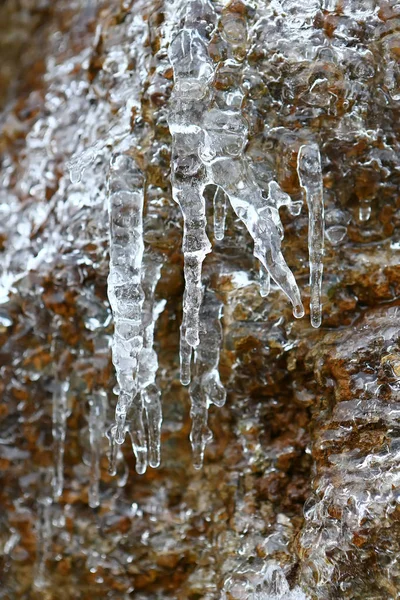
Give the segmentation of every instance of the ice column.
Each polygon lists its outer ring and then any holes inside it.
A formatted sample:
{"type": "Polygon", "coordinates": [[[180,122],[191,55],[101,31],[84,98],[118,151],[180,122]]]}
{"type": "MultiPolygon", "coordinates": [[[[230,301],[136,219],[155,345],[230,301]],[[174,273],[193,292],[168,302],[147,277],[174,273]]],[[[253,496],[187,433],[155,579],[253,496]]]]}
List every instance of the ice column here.
{"type": "Polygon", "coordinates": [[[313,327],[318,328],[321,324],[322,315],[321,302],[321,290],[323,270],[324,238],[324,213],[323,188],[320,152],[317,144],[313,143],[300,146],[299,152],[297,168],[300,184],[304,191],[309,213],[309,230],[308,239],[310,274],[310,311],[311,323],[313,327]]]}
{"type": "Polygon", "coordinates": [[[220,350],[222,343],[222,328],[220,320],[223,306],[213,291],[206,290],[200,313],[200,343],[195,352],[195,363],[194,376],[189,388],[189,393],[191,401],[191,407],[192,427],[190,435],[190,439],[193,451],[193,461],[196,469],[200,469],[203,463],[204,452],[206,444],[212,439],[212,434],[208,426],[208,410],[211,403],[219,407],[224,405],[226,397],[226,392],[220,380],[218,368],[219,364],[220,350]]]}

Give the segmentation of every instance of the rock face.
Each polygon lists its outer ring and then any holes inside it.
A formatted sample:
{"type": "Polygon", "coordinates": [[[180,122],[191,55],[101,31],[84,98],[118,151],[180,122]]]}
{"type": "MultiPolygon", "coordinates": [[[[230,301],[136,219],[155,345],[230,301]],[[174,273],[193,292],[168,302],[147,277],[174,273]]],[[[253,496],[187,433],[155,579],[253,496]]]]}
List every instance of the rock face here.
{"type": "Polygon", "coordinates": [[[397,0],[255,0],[226,2],[147,0],[4,1],[0,9],[1,154],[0,189],[0,479],[0,599],[79,598],[211,600],[398,599],[400,579],[399,515],[400,269],[398,265],[400,204],[400,9],[397,0]]]}

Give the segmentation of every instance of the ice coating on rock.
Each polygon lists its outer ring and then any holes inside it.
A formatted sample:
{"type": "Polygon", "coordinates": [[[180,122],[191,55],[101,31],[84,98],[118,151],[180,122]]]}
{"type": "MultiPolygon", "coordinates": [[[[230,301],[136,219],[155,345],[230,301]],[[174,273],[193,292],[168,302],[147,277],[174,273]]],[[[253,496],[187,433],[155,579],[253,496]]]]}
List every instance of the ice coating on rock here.
{"type": "Polygon", "coordinates": [[[107,394],[102,390],[98,390],[89,396],[89,415],[88,419],[90,451],[90,469],[89,494],[89,506],[95,508],[100,505],[100,495],[99,491],[100,479],[100,465],[102,441],[105,431],[107,403],[107,394]]]}
{"type": "Polygon", "coordinates": [[[347,233],[347,227],[340,225],[335,225],[326,229],[325,232],[327,238],[332,245],[335,246],[341,243],[344,239],[347,233]]]}
{"type": "Polygon", "coordinates": [[[323,188],[320,153],[317,144],[307,144],[300,147],[298,155],[298,164],[297,168],[300,184],[304,191],[309,212],[309,230],[308,239],[310,274],[310,313],[311,323],[313,327],[318,328],[321,324],[322,317],[321,296],[321,292],[323,269],[324,239],[324,209],[323,188]]]}
{"type": "Polygon", "coordinates": [[[133,159],[126,155],[118,155],[112,160],[108,184],[109,190],[110,234],[110,264],[108,282],[108,293],[114,317],[114,333],[112,349],[113,362],[115,367],[119,396],[116,408],[115,424],[108,433],[111,443],[110,470],[115,471],[115,443],[122,444],[125,438],[125,431],[129,433],[136,460],[136,471],[144,474],[148,463],[154,468],[160,465],[161,401],[156,383],[156,374],[158,366],[157,355],[153,348],[155,323],[166,301],[155,302],[155,289],[161,274],[162,262],[149,254],[144,255],[143,226],[143,205],[144,185],[143,178],[133,159]]]}
{"type": "Polygon", "coordinates": [[[191,401],[191,409],[192,427],[190,436],[193,452],[193,464],[196,469],[200,469],[203,463],[204,452],[206,445],[212,438],[212,434],[208,426],[208,409],[211,404],[221,407],[225,403],[226,392],[221,382],[218,369],[219,365],[220,350],[222,343],[222,332],[221,319],[223,306],[213,291],[207,289],[205,293],[200,313],[200,344],[195,350],[195,362],[193,378],[189,388],[189,393],[191,401]]]}
{"type": "Polygon", "coordinates": [[[137,394],[138,383],[139,357],[143,345],[142,324],[142,308],[144,296],[141,284],[142,263],[144,247],[143,240],[143,178],[133,159],[127,155],[118,155],[112,158],[108,182],[110,231],[110,263],[108,281],[108,295],[114,318],[114,332],[112,348],[112,357],[119,389],[115,417],[115,424],[110,432],[116,443],[122,444],[125,438],[128,414],[132,410],[132,429],[134,433],[133,448],[140,464],[145,460],[141,458],[146,454],[146,439],[142,415],[143,411],[141,396],[137,394]]]}
{"type": "MultiPolygon", "coordinates": [[[[333,577],[342,566],[348,552],[361,568],[356,574],[361,597],[368,597],[371,584],[377,587],[378,593],[371,591],[371,597],[378,597],[383,589],[395,589],[392,572],[383,570],[379,578],[365,579],[365,569],[368,562],[368,537],[373,532],[381,532],[386,541],[393,513],[398,509],[400,475],[398,467],[400,457],[398,424],[400,415],[399,390],[399,311],[398,306],[367,312],[359,322],[343,332],[337,331],[325,339],[323,345],[312,349],[308,358],[312,361],[317,382],[322,389],[323,402],[316,407],[318,418],[312,450],[316,466],[312,492],[304,506],[305,523],[299,540],[302,563],[302,580],[318,598],[324,598],[331,587],[333,577]],[[389,433],[376,437],[370,446],[364,444],[366,427],[389,433]]],[[[343,571],[343,591],[352,583],[352,576],[343,571]]],[[[380,553],[386,542],[381,541],[372,554],[380,553]]]]}
{"type": "MultiPolygon", "coordinates": [[[[337,206],[353,215],[348,237],[337,252],[330,247],[324,267],[330,300],[325,331],[292,326],[279,314],[285,301],[275,287],[265,303],[255,293],[258,262],[252,260],[246,228],[230,213],[229,234],[203,268],[203,281],[226,299],[224,370],[232,400],[215,425],[215,458],[203,473],[192,474],[186,449],[187,420],[176,381],[175,351],[166,360],[166,344],[176,349],[176,322],[180,319],[179,218],[169,190],[170,140],[165,122],[166,102],[173,84],[167,62],[168,30],[177,24],[168,12],[171,3],[121,0],[102,4],[93,44],[89,43],[82,17],[89,3],[58,1],[48,11],[64,26],[48,23],[52,33],[51,47],[37,91],[33,69],[22,96],[2,112],[2,164],[0,198],[0,236],[3,303],[0,312],[2,410],[1,421],[1,456],[4,508],[0,530],[2,594],[16,599],[26,594],[33,566],[30,523],[34,523],[38,485],[33,478],[44,458],[51,476],[54,457],[51,453],[52,367],[46,365],[49,312],[63,312],[59,325],[73,374],[68,395],[74,415],[68,421],[65,492],[53,511],[65,509],[70,526],[53,532],[54,544],[47,559],[47,584],[74,598],[87,593],[88,578],[93,597],[107,593],[116,598],[133,595],[142,600],[153,595],[210,599],[224,576],[237,570],[232,560],[275,556],[291,583],[308,581],[301,566],[308,564],[317,584],[304,586],[317,596],[343,599],[395,597],[399,588],[398,508],[398,382],[382,372],[398,371],[398,348],[387,348],[380,364],[371,372],[371,359],[383,327],[376,329],[370,351],[350,359],[354,377],[343,394],[338,390],[343,380],[343,363],[339,363],[313,397],[313,376],[304,365],[305,347],[373,311],[374,302],[398,302],[398,190],[399,6],[395,1],[323,0],[264,2],[212,2],[222,21],[208,46],[216,67],[240,73],[231,86],[210,82],[211,107],[228,108],[245,114],[249,132],[244,154],[254,168],[254,145],[261,141],[256,181],[274,217],[268,186],[272,179],[290,194],[297,194],[296,159],[299,145],[316,138],[323,152],[326,211],[337,206]],[[108,257],[104,212],[104,181],[109,153],[120,151],[117,135],[104,133],[116,122],[139,137],[136,145],[129,148],[146,176],[145,206],[152,203],[151,186],[160,187],[153,220],[161,221],[162,238],[148,236],[156,254],[165,254],[161,293],[168,298],[168,312],[161,331],[162,389],[166,391],[166,470],[123,487],[134,460],[126,468],[119,445],[114,443],[118,477],[101,481],[102,510],[95,513],[85,508],[90,460],[87,403],[102,385],[109,394],[113,384],[106,351],[106,367],[99,364],[96,342],[112,335],[109,306],[104,294],[108,257]],[[91,146],[102,136],[108,144],[86,168],[80,182],[69,185],[64,160],[91,146]],[[303,539],[301,516],[310,462],[317,463],[316,508],[307,502],[303,539]],[[282,151],[280,127],[294,138],[292,152],[282,151]],[[372,209],[370,219],[359,226],[356,202],[368,213],[365,195],[372,209]],[[106,314],[86,314],[81,305],[94,306],[96,295],[106,314]],[[179,564],[176,572],[171,545],[177,541],[179,564]],[[245,96],[241,93],[240,72],[245,74],[245,96]],[[80,464],[80,450],[87,449],[85,465],[80,464]],[[306,544],[299,558],[297,539],[306,544]],[[291,407],[291,387],[297,396],[291,407]],[[144,36],[137,29],[144,19],[144,36]],[[176,489],[184,494],[177,503],[176,489]]],[[[298,283],[305,280],[307,235],[303,219],[291,220],[284,206],[286,255],[298,283]]],[[[347,222],[327,220],[327,243],[337,240],[347,222]]],[[[7,0],[5,5],[19,6],[28,28],[30,0],[19,3],[7,0]]],[[[205,39],[208,33],[192,10],[193,28],[205,39]]],[[[333,360],[321,359],[322,380],[333,360]]],[[[394,334],[399,331],[398,316],[390,314],[394,334]]],[[[34,21],[42,8],[46,2],[36,2],[34,21]]],[[[262,266],[266,285],[271,278],[262,266]]]]}
{"type": "Polygon", "coordinates": [[[153,469],[160,465],[160,439],[162,418],[161,395],[156,383],[156,377],[158,366],[157,354],[153,347],[154,343],[154,331],[157,320],[165,306],[166,300],[155,301],[155,292],[157,284],[161,276],[162,263],[153,256],[146,256],[144,260],[142,283],[144,298],[142,318],[143,336],[143,346],[139,359],[139,386],[146,419],[148,462],[153,469]]]}
{"type": "Polygon", "coordinates": [[[284,571],[278,564],[270,560],[262,561],[256,558],[252,565],[245,563],[240,566],[232,575],[225,580],[223,590],[219,600],[311,600],[302,590],[299,586],[294,586],[291,590],[284,571]]]}

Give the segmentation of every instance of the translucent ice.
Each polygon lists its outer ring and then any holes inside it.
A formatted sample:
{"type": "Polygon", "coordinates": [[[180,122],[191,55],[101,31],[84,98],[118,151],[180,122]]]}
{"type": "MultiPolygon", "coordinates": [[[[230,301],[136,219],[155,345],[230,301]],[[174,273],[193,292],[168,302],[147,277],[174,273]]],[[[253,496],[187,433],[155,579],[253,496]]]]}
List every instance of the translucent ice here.
{"type": "Polygon", "coordinates": [[[227,200],[226,195],[221,188],[217,187],[213,199],[214,228],[214,235],[217,240],[223,240],[225,232],[226,210],[226,204],[227,200]]]}
{"type": "Polygon", "coordinates": [[[173,199],[179,204],[183,215],[184,225],[183,244],[185,289],[183,303],[183,320],[181,330],[184,339],[181,343],[181,378],[183,383],[190,381],[190,347],[196,347],[199,343],[199,313],[202,295],[201,275],[203,262],[207,253],[211,252],[211,245],[206,233],[205,201],[203,195],[207,180],[207,174],[198,155],[198,148],[202,144],[203,136],[201,125],[202,117],[209,104],[209,92],[213,71],[212,63],[207,50],[207,26],[214,15],[210,5],[202,0],[188,3],[183,21],[184,26],[169,46],[169,59],[174,71],[174,86],[168,118],[172,139],[171,178],[173,199]]]}
{"type": "Polygon", "coordinates": [[[54,452],[55,468],[53,484],[53,489],[54,497],[57,498],[61,496],[63,490],[64,480],[64,459],[67,424],[68,409],[67,404],[67,392],[69,387],[69,383],[65,381],[60,381],[57,377],[53,383],[53,401],[52,424],[53,444],[54,452]]]}
{"type": "Polygon", "coordinates": [[[204,452],[206,444],[213,438],[207,423],[209,405],[213,404],[220,407],[225,403],[226,392],[221,382],[218,370],[220,351],[222,340],[222,328],[220,320],[222,313],[222,304],[212,290],[206,290],[200,313],[200,343],[195,352],[195,363],[194,376],[189,388],[189,393],[191,400],[191,407],[192,427],[190,438],[193,450],[193,459],[195,468],[200,469],[203,463],[204,452]]]}
{"type": "Polygon", "coordinates": [[[89,418],[89,431],[90,453],[90,473],[89,496],[89,506],[93,508],[99,506],[100,502],[99,486],[100,480],[100,471],[101,443],[105,430],[106,415],[107,401],[107,397],[104,391],[96,391],[89,398],[89,405],[90,409],[89,418]]]}
{"type": "Polygon", "coordinates": [[[316,144],[308,144],[300,147],[298,155],[298,163],[297,167],[300,184],[304,190],[309,212],[309,230],[308,239],[310,270],[310,308],[311,322],[312,326],[317,328],[320,326],[322,317],[321,306],[321,292],[323,268],[324,240],[324,212],[323,189],[321,163],[319,148],[316,144]]]}

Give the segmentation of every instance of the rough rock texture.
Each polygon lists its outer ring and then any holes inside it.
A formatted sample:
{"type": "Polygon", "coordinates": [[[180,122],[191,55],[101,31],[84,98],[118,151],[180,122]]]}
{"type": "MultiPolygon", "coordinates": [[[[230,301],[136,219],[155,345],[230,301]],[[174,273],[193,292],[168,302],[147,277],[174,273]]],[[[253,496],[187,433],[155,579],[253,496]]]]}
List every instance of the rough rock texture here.
{"type": "MultiPolygon", "coordinates": [[[[303,197],[296,169],[299,150],[306,142],[319,143],[326,206],[322,328],[312,329],[309,319],[307,206],[296,218],[283,208],[283,253],[301,289],[307,317],[294,321],[287,299],[274,284],[267,298],[260,296],[259,267],[247,229],[229,208],[224,240],[212,237],[214,187],[206,190],[206,213],[212,250],[204,260],[202,281],[211,296],[223,303],[223,338],[219,369],[227,394],[226,406],[211,408],[208,422],[214,439],[206,448],[203,469],[194,471],[189,436],[191,427],[188,389],[179,382],[179,334],[184,286],[181,213],[170,192],[171,140],[167,120],[174,77],[167,51],[176,29],[175,4],[160,0],[110,0],[4,1],[0,8],[1,169],[0,174],[0,393],[0,599],[177,599],[390,599],[399,598],[399,439],[400,315],[396,307],[400,291],[399,240],[400,202],[400,10],[397,0],[261,0],[212,2],[219,21],[208,46],[215,66],[227,59],[227,30],[241,66],[242,109],[249,131],[244,151],[258,185],[265,193],[272,178],[296,201],[303,197]],[[116,476],[108,472],[108,440],[104,434],[113,422],[116,401],[111,349],[113,322],[107,295],[109,252],[106,182],[111,156],[121,153],[133,159],[145,178],[143,237],[146,252],[162,265],[155,301],[165,300],[154,334],[163,411],[161,466],[140,476],[128,439],[116,456],[116,476]]],[[[238,79],[220,67],[212,84],[216,96],[237,87],[238,79]]]]}

